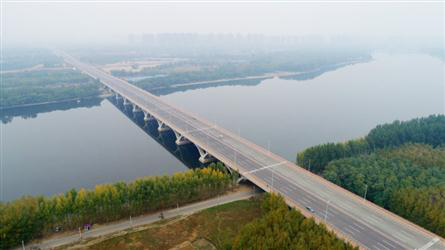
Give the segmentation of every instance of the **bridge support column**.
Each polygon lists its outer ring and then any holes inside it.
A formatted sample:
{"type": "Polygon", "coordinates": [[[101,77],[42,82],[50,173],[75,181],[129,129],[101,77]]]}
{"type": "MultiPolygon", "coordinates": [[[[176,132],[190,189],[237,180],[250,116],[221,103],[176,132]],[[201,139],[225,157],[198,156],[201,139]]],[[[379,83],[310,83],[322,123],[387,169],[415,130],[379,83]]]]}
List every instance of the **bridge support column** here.
{"type": "Polygon", "coordinates": [[[199,160],[202,163],[208,163],[215,160],[214,159],[207,151],[206,151],[198,146],[197,147],[198,151],[200,155],[199,160]]]}
{"type": "Polygon", "coordinates": [[[123,103],[125,105],[130,105],[131,104],[128,100],[124,98],[123,103]]]}
{"type": "Polygon", "coordinates": [[[234,170],[233,170],[228,166],[226,166],[226,168],[230,174],[231,175],[233,175],[234,170]]]}
{"type": "Polygon", "coordinates": [[[154,117],[148,113],[144,111],[144,121],[149,121],[154,119],[154,117]]]}
{"type": "Polygon", "coordinates": [[[166,125],[165,124],[165,123],[157,119],[158,125],[159,123],[158,130],[160,132],[166,131],[171,129],[166,125]]]}
{"type": "Polygon", "coordinates": [[[184,136],[177,132],[178,131],[173,130],[174,133],[176,137],[176,141],[175,141],[177,145],[184,145],[190,143],[190,141],[184,137],[184,136]]]}
{"type": "Polygon", "coordinates": [[[241,176],[241,177],[237,179],[237,184],[238,184],[243,181],[248,180],[243,176],[241,176]]]}
{"type": "Polygon", "coordinates": [[[140,112],[141,110],[137,105],[133,104],[133,111],[132,109],[133,113],[140,112]]]}
{"type": "Polygon", "coordinates": [[[114,92],[113,92],[115,95],[116,100],[118,100],[122,98],[118,93],[114,92]]]}

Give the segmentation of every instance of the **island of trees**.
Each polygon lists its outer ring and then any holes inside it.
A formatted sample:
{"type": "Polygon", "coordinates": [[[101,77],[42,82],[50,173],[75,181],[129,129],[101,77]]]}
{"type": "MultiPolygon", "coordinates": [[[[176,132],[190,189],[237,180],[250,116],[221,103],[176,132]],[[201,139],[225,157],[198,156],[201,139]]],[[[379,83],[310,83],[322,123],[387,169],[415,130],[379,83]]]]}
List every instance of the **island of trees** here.
{"type": "Polygon", "coordinates": [[[365,196],[369,200],[445,238],[445,115],[432,115],[425,118],[419,118],[404,122],[396,121],[390,124],[380,125],[370,131],[368,135],[362,138],[341,143],[329,143],[309,148],[297,154],[297,164],[361,196],[365,196]]]}

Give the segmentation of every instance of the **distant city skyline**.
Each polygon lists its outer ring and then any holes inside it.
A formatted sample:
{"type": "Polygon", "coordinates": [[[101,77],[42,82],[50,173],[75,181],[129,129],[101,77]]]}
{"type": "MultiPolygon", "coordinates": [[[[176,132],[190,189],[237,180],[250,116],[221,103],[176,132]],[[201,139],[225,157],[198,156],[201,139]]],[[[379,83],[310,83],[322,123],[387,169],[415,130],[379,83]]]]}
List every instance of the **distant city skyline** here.
{"type": "Polygon", "coordinates": [[[4,46],[50,46],[56,44],[107,44],[126,43],[130,34],[163,33],[190,33],[209,34],[213,33],[230,34],[262,34],[272,36],[320,36],[324,37],[341,36],[353,36],[369,38],[403,37],[422,40],[443,39],[444,22],[443,3],[366,3],[362,2],[346,3],[182,3],[63,3],[33,3],[5,2],[2,7],[2,37],[4,46]]]}

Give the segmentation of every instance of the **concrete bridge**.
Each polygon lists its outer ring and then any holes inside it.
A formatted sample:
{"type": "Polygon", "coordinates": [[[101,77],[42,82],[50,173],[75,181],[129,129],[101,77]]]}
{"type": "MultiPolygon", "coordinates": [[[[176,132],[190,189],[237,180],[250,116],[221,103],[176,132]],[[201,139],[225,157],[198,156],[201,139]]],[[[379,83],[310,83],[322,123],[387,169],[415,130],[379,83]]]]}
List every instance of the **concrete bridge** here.
{"type": "Polygon", "coordinates": [[[116,98],[123,98],[124,105],[131,105],[134,113],[142,112],[146,121],[153,119],[157,121],[159,131],[173,130],[178,145],[193,143],[198,149],[200,155],[199,160],[204,163],[216,159],[222,162],[232,171],[238,172],[243,178],[247,179],[267,192],[273,192],[282,195],[289,206],[296,208],[306,216],[314,218],[318,223],[322,223],[335,232],[338,236],[363,249],[378,249],[382,250],[397,249],[441,249],[445,250],[445,240],[414,224],[348,191],[325,180],[269,151],[242,138],[204,119],[172,105],[157,97],[127,82],[102,71],[95,67],[81,62],[61,51],[59,54],[64,57],[65,61],[84,73],[98,80],[114,93],[116,98]]]}

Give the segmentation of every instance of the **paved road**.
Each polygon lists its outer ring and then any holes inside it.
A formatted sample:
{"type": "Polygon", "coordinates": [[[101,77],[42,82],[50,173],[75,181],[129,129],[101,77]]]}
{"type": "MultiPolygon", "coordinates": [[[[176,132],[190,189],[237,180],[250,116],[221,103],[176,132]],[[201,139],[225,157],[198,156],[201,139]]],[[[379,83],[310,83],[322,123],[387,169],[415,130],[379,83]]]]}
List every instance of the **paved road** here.
{"type": "MultiPolygon", "coordinates": [[[[215,198],[195,203],[178,208],[164,211],[164,218],[167,219],[182,215],[187,215],[215,206],[239,200],[247,199],[255,195],[255,191],[240,191],[228,194],[215,198]]],[[[136,217],[126,221],[104,225],[82,233],[82,239],[93,238],[119,232],[130,228],[149,224],[160,220],[159,215],[161,214],[158,213],[149,215],[136,217]]],[[[80,234],[75,234],[46,240],[38,244],[31,244],[25,248],[29,248],[32,246],[38,247],[42,249],[49,249],[68,244],[74,243],[80,240],[80,234]]]]}
{"type": "Polygon", "coordinates": [[[99,80],[106,86],[133,104],[138,106],[141,110],[150,114],[198,146],[266,191],[280,193],[289,205],[298,209],[307,216],[324,223],[341,237],[365,249],[377,249],[381,250],[400,249],[445,249],[445,240],[355,195],[350,192],[327,181],[301,168],[277,155],[246,140],[193,114],[167,103],[161,99],[127,82],[112,76],[90,65],[83,63],[64,53],[60,53],[66,61],[81,71],[99,80]]]}

